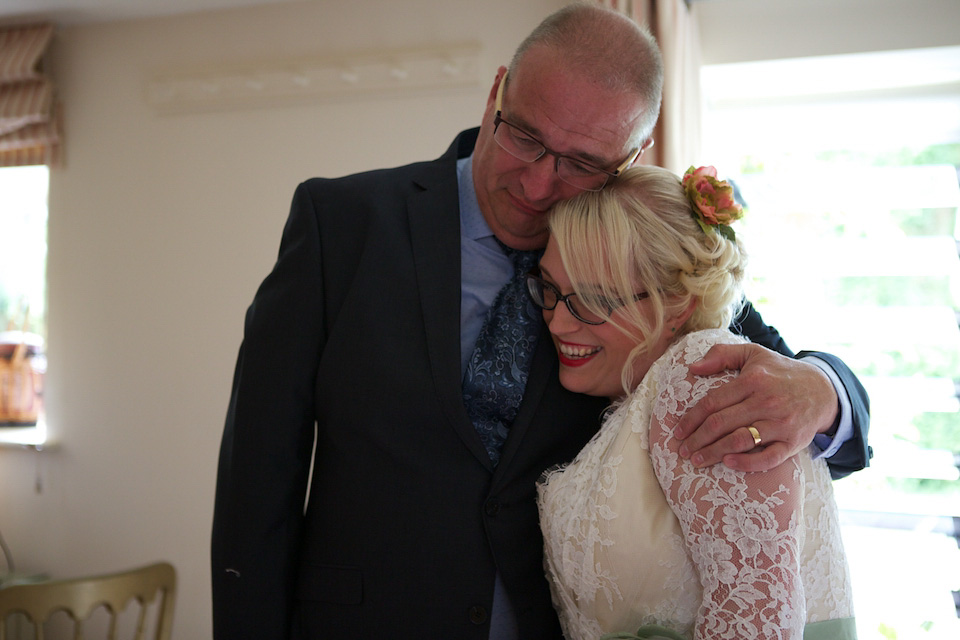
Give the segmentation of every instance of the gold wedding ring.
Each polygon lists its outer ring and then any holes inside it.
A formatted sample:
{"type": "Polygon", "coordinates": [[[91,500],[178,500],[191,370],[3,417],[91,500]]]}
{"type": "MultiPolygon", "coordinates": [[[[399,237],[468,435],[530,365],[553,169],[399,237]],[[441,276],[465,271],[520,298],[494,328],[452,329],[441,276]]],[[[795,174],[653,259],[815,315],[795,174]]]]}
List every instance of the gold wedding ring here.
{"type": "Polygon", "coordinates": [[[754,426],[749,426],[747,428],[753,438],[755,447],[761,445],[762,440],[758,431],[754,426]]]}

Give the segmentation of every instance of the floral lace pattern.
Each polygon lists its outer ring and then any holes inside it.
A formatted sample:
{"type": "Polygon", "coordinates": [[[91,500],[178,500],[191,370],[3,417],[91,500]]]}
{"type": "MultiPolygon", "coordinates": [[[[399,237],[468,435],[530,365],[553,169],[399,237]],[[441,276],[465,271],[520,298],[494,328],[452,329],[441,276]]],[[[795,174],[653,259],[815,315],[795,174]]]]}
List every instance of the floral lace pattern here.
{"type": "Polygon", "coordinates": [[[673,430],[682,415],[710,389],[726,383],[736,372],[708,378],[691,377],[687,368],[715,344],[740,340],[727,331],[711,330],[684,336],[653,365],[636,391],[610,415],[600,430],[569,465],[547,472],[539,488],[539,504],[545,543],[545,566],[566,638],[570,640],[594,640],[604,633],[635,630],[643,624],[658,624],[691,638],[801,638],[806,623],[852,616],[850,584],[827,464],[803,452],[767,473],[745,474],[720,465],[698,470],[680,456],[673,430]]]}

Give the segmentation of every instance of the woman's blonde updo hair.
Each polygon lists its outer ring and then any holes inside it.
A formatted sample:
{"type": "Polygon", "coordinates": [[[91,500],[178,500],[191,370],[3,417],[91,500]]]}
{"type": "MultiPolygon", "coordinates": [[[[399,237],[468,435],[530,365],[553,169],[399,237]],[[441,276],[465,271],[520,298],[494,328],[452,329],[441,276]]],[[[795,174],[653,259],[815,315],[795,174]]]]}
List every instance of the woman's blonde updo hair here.
{"type": "Polygon", "coordinates": [[[550,216],[550,231],[558,246],[563,265],[581,302],[594,312],[602,313],[602,308],[590,301],[598,294],[609,300],[631,300],[636,293],[647,292],[654,311],[655,324],[650,324],[638,304],[626,304],[607,321],[639,340],[623,372],[625,389],[631,384],[629,377],[632,363],[664,329],[664,319],[669,312],[686,308],[694,300],[696,308],[683,325],[676,327],[676,335],[703,329],[727,327],[742,303],[746,256],[739,242],[726,239],[718,233],[705,233],[693,217],[692,206],[677,175],[663,168],[643,165],[628,169],[601,191],[585,192],[574,198],[556,205],[550,216]]]}

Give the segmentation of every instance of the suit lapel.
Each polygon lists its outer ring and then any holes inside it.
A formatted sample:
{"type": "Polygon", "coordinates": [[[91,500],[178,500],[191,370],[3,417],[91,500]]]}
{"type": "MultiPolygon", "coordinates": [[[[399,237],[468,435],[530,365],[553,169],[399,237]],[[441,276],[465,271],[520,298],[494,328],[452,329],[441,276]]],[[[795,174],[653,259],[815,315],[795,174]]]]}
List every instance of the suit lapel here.
{"type": "Polygon", "coordinates": [[[558,377],[555,351],[547,327],[542,325],[519,413],[510,430],[499,465],[495,469],[464,407],[462,395],[460,363],[460,291],[461,275],[459,197],[456,180],[449,179],[456,170],[456,159],[470,153],[473,143],[469,132],[458,137],[444,156],[435,162],[425,164],[423,172],[415,181],[420,189],[410,197],[407,204],[412,246],[432,376],[444,414],[469,450],[501,482],[509,478],[521,444],[525,438],[548,385],[558,377]]]}
{"type": "Polygon", "coordinates": [[[503,449],[500,462],[496,470],[499,481],[508,476],[511,465],[530,427],[548,384],[558,376],[554,346],[545,324],[541,324],[540,330],[523,397],[517,416],[511,428],[503,449]]]}
{"type": "Polygon", "coordinates": [[[459,197],[456,180],[449,179],[454,172],[462,134],[444,156],[435,162],[424,165],[424,172],[416,181],[421,190],[410,197],[407,204],[412,246],[432,376],[443,412],[464,443],[481,463],[492,471],[493,466],[465,410],[462,399],[460,361],[460,289],[461,275],[459,197]]]}

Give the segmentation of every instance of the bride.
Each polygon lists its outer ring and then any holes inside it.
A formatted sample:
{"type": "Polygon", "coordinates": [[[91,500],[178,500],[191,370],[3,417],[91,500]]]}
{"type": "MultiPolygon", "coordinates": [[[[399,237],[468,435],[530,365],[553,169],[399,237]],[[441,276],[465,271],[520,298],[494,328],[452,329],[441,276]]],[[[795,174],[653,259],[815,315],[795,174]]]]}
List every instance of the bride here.
{"type": "MultiPolygon", "coordinates": [[[[692,376],[687,369],[715,344],[743,342],[726,329],[739,303],[746,255],[729,224],[741,215],[729,184],[718,180],[712,166],[689,170],[682,180],[664,169],[646,166],[630,169],[601,192],[590,192],[557,206],[551,217],[551,238],[540,263],[540,274],[527,276],[530,295],[541,308],[559,355],[561,384],[572,391],[611,398],[612,404],[600,430],[571,463],[547,473],[537,489],[548,577],[565,636],[570,640],[652,637],[709,639],[790,638],[845,640],[855,638],[850,583],[827,464],[804,451],[768,472],[750,474],[720,465],[698,469],[678,454],[679,445],[672,433],[682,414],[710,389],[727,383],[737,372],[704,378],[692,376]]],[[[754,427],[746,428],[760,447],[763,435],[754,427]]]]}

